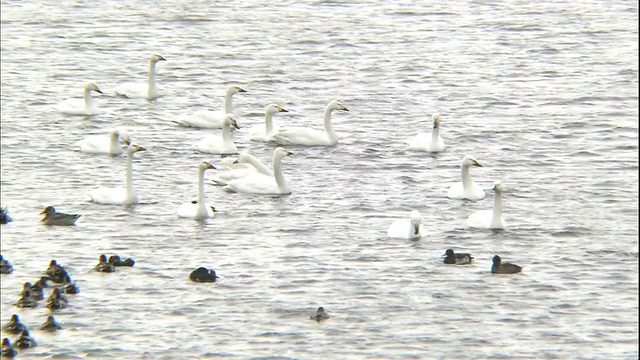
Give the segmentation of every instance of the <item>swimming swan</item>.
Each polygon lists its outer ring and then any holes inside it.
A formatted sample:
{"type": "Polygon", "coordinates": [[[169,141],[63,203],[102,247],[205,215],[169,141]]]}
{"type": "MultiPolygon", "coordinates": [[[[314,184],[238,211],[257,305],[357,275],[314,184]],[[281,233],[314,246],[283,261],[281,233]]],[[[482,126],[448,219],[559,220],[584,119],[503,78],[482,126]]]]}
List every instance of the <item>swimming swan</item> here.
{"type": "Polygon", "coordinates": [[[214,212],[212,208],[206,204],[204,193],[204,174],[207,169],[216,169],[210,162],[202,162],[198,168],[198,197],[197,202],[189,202],[181,204],[178,210],[178,216],[186,218],[191,218],[198,220],[214,217],[214,212]]]}
{"type": "Polygon", "coordinates": [[[260,173],[253,174],[237,179],[228,182],[224,189],[230,192],[235,192],[255,194],[261,194],[265,195],[270,194],[280,195],[291,194],[291,191],[288,186],[282,173],[281,164],[282,158],[294,154],[280,146],[273,151],[273,174],[275,175],[270,176],[260,173]]]}
{"type": "Polygon", "coordinates": [[[136,144],[132,144],[127,148],[126,177],[126,188],[100,188],[93,190],[89,193],[89,196],[93,202],[101,204],[114,205],[126,205],[137,204],[139,199],[133,187],[132,172],[132,162],[133,156],[136,152],[145,151],[146,149],[136,144]]]}
{"type": "Polygon", "coordinates": [[[431,134],[423,133],[419,133],[409,140],[409,145],[410,149],[415,151],[436,152],[440,152],[445,149],[445,145],[443,139],[439,136],[440,128],[440,114],[435,114],[432,116],[433,120],[433,129],[431,134]]]}
{"type": "Polygon", "coordinates": [[[273,114],[280,112],[287,112],[289,111],[280,106],[276,104],[270,104],[266,107],[265,114],[265,125],[263,129],[261,125],[259,125],[252,130],[250,136],[250,141],[264,142],[268,142],[272,140],[272,137],[275,132],[272,121],[273,114]]]}
{"type": "Polygon", "coordinates": [[[225,117],[222,133],[222,138],[212,135],[205,138],[200,141],[197,147],[197,150],[204,153],[217,154],[234,154],[238,153],[236,146],[231,138],[231,126],[237,129],[240,129],[233,114],[227,114],[225,117]]]}
{"type": "Polygon", "coordinates": [[[167,60],[160,55],[155,54],[150,57],[149,64],[148,81],[143,83],[129,83],[123,84],[115,88],[114,91],[115,95],[130,98],[140,98],[150,100],[158,98],[159,96],[156,85],[156,64],[160,61],[165,61],[167,60]]]}
{"type": "Polygon", "coordinates": [[[393,238],[412,239],[418,239],[422,237],[425,229],[421,226],[422,218],[420,212],[416,210],[410,212],[410,217],[402,219],[396,220],[389,226],[387,234],[389,235],[387,236],[393,238]]]}
{"type": "Polygon", "coordinates": [[[86,153],[94,153],[116,155],[122,154],[123,150],[120,141],[122,141],[128,146],[131,142],[129,135],[117,130],[112,130],[109,135],[93,135],[85,137],[84,139],[78,142],[79,147],[81,152],[86,153]]]}
{"type": "Polygon", "coordinates": [[[281,145],[293,145],[316,146],[335,146],[338,142],[338,138],[333,128],[331,121],[331,114],[333,110],[337,110],[350,111],[343,104],[336,100],[329,103],[325,109],[324,114],[324,131],[308,128],[303,128],[299,127],[295,128],[281,128],[273,134],[273,141],[281,145]]]}
{"type": "Polygon", "coordinates": [[[475,166],[482,167],[482,165],[469,156],[465,156],[461,164],[461,171],[462,181],[454,184],[448,189],[447,198],[456,199],[480,200],[485,197],[485,192],[480,186],[471,179],[470,170],[469,171],[470,166],[475,166]]]}
{"type": "Polygon", "coordinates": [[[225,115],[230,113],[233,114],[232,98],[234,94],[245,92],[247,91],[238,86],[229,86],[225,95],[224,110],[215,111],[201,110],[194,113],[183,119],[175,121],[178,125],[187,127],[202,128],[208,128],[212,129],[217,128],[223,128],[225,115]]]}
{"type": "Polygon", "coordinates": [[[234,168],[230,166],[230,170],[216,174],[213,178],[213,184],[219,186],[226,185],[229,181],[247,176],[247,175],[254,174],[257,172],[269,176],[273,176],[273,172],[256,157],[245,151],[241,153],[239,157],[233,163],[248,165],[247,166],[234,168]]]}
{"type": "Polygon", "coordinates": [[[506,223],[502,216],[502,200],[503,188],[501,182],[496,181],[493,186],[494,194],[494,202],[492,210],[481,210],[470,215],[467,221],[468,225],[473,228],[494,229],[502,229],[506,228],[506,223]]]}
{"type": "Polygon", "coordinates": [[[101,113],[101,111],[94,105],[93,100],[92,91],[102,94],[102,92],[95,83],[89,82],[84,86],[83,95],[83,99],[71,98],[64,100],[58,104],[57,109],[61,113],[69,115],[74,115],[89,116],[101,113]]]}

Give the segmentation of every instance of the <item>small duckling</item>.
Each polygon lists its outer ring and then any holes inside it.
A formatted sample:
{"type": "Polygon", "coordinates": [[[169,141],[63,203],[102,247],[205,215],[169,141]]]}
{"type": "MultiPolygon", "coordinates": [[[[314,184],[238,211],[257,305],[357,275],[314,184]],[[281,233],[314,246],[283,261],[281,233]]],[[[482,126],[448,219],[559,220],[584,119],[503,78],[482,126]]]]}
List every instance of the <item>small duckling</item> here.
{"type": "Polygon", "coordinates": [[[214,270],[210,270],[203,267],[199,267],[190,274],[189,279],[195,282],[215,282],[217,278],[219,278],[214,270]]]}
{"type": "Polygon", "coordinates": [[[522,267],[511,263],[502,263],[500,256],[496,255],[493,258],[493,263],[491,269],[491,273],[502,274],[510,274],[519,273],[522,271],[522,267]]]}
{"type": "Polygon", "coordinates": [[[5,207],[0,207],[0,224],[6,224],[9,222],[14,221],[8,213],[8,209],[5,207]]]}
{"type": "Polygon", "coordinates": [[[79,289],[76,284],[75,281],[72,282],[70,277],[67,273],[66,275],[63,283],[62,290],[61,290],[63,294],[77,294],[79,293],[79,289]]]}
{"type": "Polygon", "coordinates": [[[111,264],[107,262],[107,258],[105,254],[103,254],[99,256],[99,260],[98,264],[94,267],[94,270],[98,272],[105,272],[110,273],[115,271],[115,267],[111,264]]]}
{"type": "Polygon", "coordinates": [[[47,206],[40,214],[46,215],[42,218],[41,222],[46,225],[58,225],[62,226],[75,225],[75,222],[82,216],[77,214],[68,214],[57,212],[53,206],[47,206]]]}
{"type": "Polygon", "coordinates": [[[330,317],[325,311],[323,307],[318,307],[317,311],[312,316],[311,314],[310,319],[315,320],[318,322],[325,320],[330,318],[330,317]]]}
{"type": "Polygon", "coordinates": [[[54,310],[66,308],[68,304],[68,299],[63,295],[62,294],[59,288],[54,288],[53,291],[46,301],[46,305],[45,306],[51,310],[54,310]]]}
{"type": "Polygon", "coordinates": [[[121,259],[119,255],[113,255],[109,257],[108,262],[114,266],[119,267],[130,267],[134,266],[135,262],[132,258],[128,258],[124,260],[121,259]]]}
{"type": "Polygon", "coordinates": [[[18,315],[17,314],[13,314],[9,322],[3,326],[3,329],[9,333],[14,334],[18,334],[26,327],[20,320],[18,315]]]}
{"type": "Polygon", "coordinates": [[[466,253],[454,253],[454,249],[447,249],[444,255],[445,256],[444,261],[445,265],[446,264],[467,265],[472,263],[474,259],[470,254],[466,253]]]}
{"type": "Polygon", "coordinates": [[[65,268],[61,265],[57,263],[55,259],[51,260],[49,266],[45,272],[45,275],[47,275],[51,281],[52,281],[59,284],[63,283],[65,274],[67,274],[67,272],[65,268]]]}
{"type": "Polygon", "coordinates": [[[7,260],[2,257],[2,255],[0,255],[0,274],[11,274],[13,271],[13,267],[11,263],[7,260]]]}
{"type": "Polygon", "coordinates": [[[55,319],[53,315],[48,315],[47,319],[43,325],[41,325],[40,329],[44,331],[48,331],[53,332],[57,330],[62,329],[62,327],[55,319]]]}
{"type": "Polygon", "coordinates": [[[37,346],[37,344],[35,340],[30,336],[29,332],[26,328],[24,329],[23,329],[20,335],[16,340],[15,342],[15,346],[19,349],[24,349],[31,348],[37,346]]]}
{"type": "Polygon", "coordinates": [[[14,305],[21,308],[32,308],[37,306],[37,302],[33,300],[30,290],[26,290],[21,293],[21,297],[19,299],[14,305]]]}
{"type": "Polygon", "coordinates": [[[2,345],[0,355],[3,358],[13,358],[17,355],[17,351],[13,348],[9,339],[5,337],[2,342],[2,345]]]}

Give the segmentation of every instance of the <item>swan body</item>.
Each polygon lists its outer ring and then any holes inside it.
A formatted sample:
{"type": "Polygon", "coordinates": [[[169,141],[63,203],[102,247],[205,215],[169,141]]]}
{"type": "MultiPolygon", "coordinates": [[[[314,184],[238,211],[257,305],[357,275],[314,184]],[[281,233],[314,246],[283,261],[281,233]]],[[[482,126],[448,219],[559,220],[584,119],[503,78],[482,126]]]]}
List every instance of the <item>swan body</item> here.
{"type": "Polygon", "coordinates": [[[222,138],[212,135],[205,138],[200,141],[197,146],[197,150],[204,153],[217,154],[234,154],[238,153],[236,146],[231,138],[231,126],[237,129],[240,129],[233,114],[227,114],[225,117],[222,133],[222,138]]]}
{"type": "Polygon", "coordinates": [[[273,176],[273,172],[256,157],[247,152],[242,152],[238,158],[233,162],[240,164],[245,164],[249,166],[233,168],[227,171],[220,173],[213,177],[213,181],[215,185],[226,185],[229,181],[247,176],[257,172],[269,176],[273,176]]]}
{"type": "Polygon", "coordinates": [[[266,195],[270,194],[275,195],[280,195],[291,194],[291,191],[287,184],[282,172],[281,163],[283,158],[293,153],[281,147],[277,147],[273,153],[273,175],[267,175],[257,172],[238,179],[232,180],[225,185],[224,189],[230,192],[235,192],[266,195]]]}
{"type": "Polygon", "coordinates": [[[336,100],[329,103],[325,109],[324,114],[324,131],[315,129],[298,127],[290,128],[281,128],[274,132],[272,139],[275,142],[281,145],[325,146],[335,146],[338,142],[338,137],[333,128],[331,121],[331,115],[333,110],[349,111],[346,106],[336,100]]]}
{"type": "Polygon", "coordinates": [[[83,93],[83,99],[71,98],[64,100],[57,105],[57,110],[61,113],[71,115],[89,116],[98,114],[102,112],[94,105],[92,92],[96,92],[102,94],[102,92],[95,83],[89,82],[84,86],[83,93]]]}
{"type": "Polygon", "coordinates": [[[109,135],[94,135],[88,136],[77,143],[81,152],[86,153],[101,154],[118,155],[122,153],[123,151],[120,141],[122,140],[127,146],[132,142],[128,135],[124,134],[117,130],[112,130],[109,135]]]}
{"type": "Polygon", "coordinates": [[[247,91],[238,86],[231,86],[227,88],[225,96],[224,109],[219,111],[201,110],[194,113],[183,119],[175,121],[178,125],[188,127],[201,128],[216,129],[223,128],[225,116],[230,113],[233,114],[232,98],[234,94],[245,92],[247,91]]]}
{"type": "Polygon", "coordinates": [[[132,144],[127,149],[126,180],[126,188],[99,188],[91,191],[89,194],[91,201],[99,204],[116,205],[130,205],[138,203],[138,197],[133,187],[132,170],[132,164],[133,156],[136,152],[145,151],[146,149],[136,144],[132,144]]]}
{"type": "Polygon", "coordinates": [[[462,181],[454,184],[448,189],[447,197],[453,199],[482,200],[485,196],[485,192],[480,186],[471,179],[470,170],[469,172],[470,166],[475,166],[482,167],[482,165],[469,156],[465,156],[461,164],[461,169],[462,181]]]}
{"type": "Polygon", "coordinates": [[[401,219],[393,221],[389,227],[387,233],[388,237],[394,238],[411,239],[418,239],[422,237],[424,233],[424,229],[421,224],[422,220],[421,214],[416,210],[412,210],[409,218],[401,219]]]}
{"type": "Polygon", "coordinates": [[[214,217],[214,210],[206,204],[204,194],[204,174],[207,169],[216,169],[210,162],[204,162],[198,166],[198,200],[195,202],[189,202],[181,204],[178,210],[178,216],[186,218],[192,218],[196,220],[202,220],[208,218],[214,217]]]}
{"type": "Polygon", "coordinates": [[[440,128],[440,114],[435,114],[432,116],[433,120],[433,129],[431,135],[424,133],[419,133],[415,136],[409,140],[409,146],[411,150],[418,151],[433,152],[431,153],[440,152],[445,149],[445,145],[443,140],[439,134],[440,128]]]}
{"type": "Polygon", "coordinates": [[[250,136],[250,141],[263,142],[267,142],[272,141],[273,135],[278,128],[274,129],[272,122],[272,118],[275,113],[282,112],[287,112],[289,111],[280,106],[276,104],[270,104],[266,107],[265,114],[265,127],[258,126],[251,131],[250,136]]]}
{"type": "Polygon", "coordinates": [[[503,188],[501,182],[494,182],[493,191],[494,189],[494,202],[492,210],[481,210],[470,215],[467,221],[468,225],[473,228],[494,229],[506,229],[506,223],[503,218],[502,213],[502,198],[503,188]]]}
{"type": "Polygon", "coordinates": [[[119,86],[114,89],[114,94],[122,97],[134,99],[143,99],[152,100],[158,98],[159,94],[157,90],[156,79],[156,64],[160,61],[166,61],[166,59],[160,55],[155,54],[150,57],[148,75],[148,81],[143,83],[127,83],[119,86]]]}

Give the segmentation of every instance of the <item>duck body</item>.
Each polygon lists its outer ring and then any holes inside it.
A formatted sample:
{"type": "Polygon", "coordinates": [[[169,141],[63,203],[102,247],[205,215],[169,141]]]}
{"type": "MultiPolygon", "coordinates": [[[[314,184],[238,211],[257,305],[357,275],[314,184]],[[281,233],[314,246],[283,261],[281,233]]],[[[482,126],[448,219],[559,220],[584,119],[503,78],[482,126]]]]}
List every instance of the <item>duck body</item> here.
{"type": "Polygon", "coordinates": [[[198,282],[214,282],[219,278],[216,274],[216,272],[212,269],[207,269],[203,267],[200,267],[195,270],[191,272],[189,278],[191,281],[198,282]]]}
{"type": "Polygon", "coordinates": [[[11,263],[7,260],[2,257],[2,255],[0,255],[0,274],[11,274],[13,271],[13,267],[11,263]]]}
{"type": "Polygon", "coordinates": [[[9,210],[5,207],[1,207],[0,210],[0,224],[6,224],[14,220],[12,218],[9,214],[8,211],[9,210]]]}
{"type": "Polygon", "coordinates": [[[318,308],[314,314],[310,316],[310,319],[314,320],[318,322],[325,320],[330,318],[330,317],[325,311],[323,307],[318,307],[318,308]]]}
{"type": "Polygon", "coordinates": [[[26,328],[26,327],[20,320],[18,315],[14,313],[8,323],[3,326],[3,330],[11,334],[18,334],[22,332],[22,330],[26,328]]]}
{"type": "Polygon", "coordinates": [[[16,340],[15,342],[15,346],[19,349],[25,349],[32,348],[37,346],[37,342],[31,337],[29,332],[27,329],[23,329],[23,330],[20,335],[16,340]]]}
{"type": "Polygon", "coordinates": [[[47,298],[45,306],[46,307],[51,310],[63,309],[67,307],[68,303],[68,299],[63,295],[59,288],[54,288],[52,294],[47,298]]]}
{"type": "Polygon", "coordinates": [[[57,322],[53,316],[54,315],[49,315],[46,321],[41,325],[40,329],[44,331],[53,332],[62,329],[62,326],[57,322]]]}
{"type": "Polygon", "coordinates": [[[447,249],[445,254],[444,263],[447,264],[464,265],[471,264],[474,259],[471,254],[465,253],[454,253],[453,249],[447,249]]]}
{"type": "Polygon", "coordinates": [[[495,254],[492,261],[491,273],[498,274],[513,274],[522,272],[522,267],[515,264],[509,263],[503,263],[501,257],[495,254]]]}
{"type": "Polygon", "coordinates": [[[44,225],[59,226],[68,226],[75,225],[76,221],[82,216],[78,214],[68,214],[57,212],[53,206],[48,206],[39,214],[45,214],[41,221],[44,225]]]}
{"type": "Polygon", "coordinates": [[[116,255],[113,255],[109,257],[108,262],[108,263],[112,264],[115,267],[133,267],[135,264],[135,260],[131,258],[127,258],[123,261],[120,256],[116,255]]]}
{"type": "Polygon", "coordinates": [[[102,254],[99,258],[98,264],[94,267],[94,271],[99,272],[110,273],[115,271],[115,267],[112,264],[108,263],[106,255],[102,254]]]}
{"type": "Polygon", "coordinates": [[[2,346],[1,348],[0,355],[2,358],[6,358],[8,359],[13,358],[18,355],[16,354],[18,353],[16,349],[14,349],[9,339],[5,337],[2,342],[2,346]]]}
{"type": "Polygon", "coordinates": [[[13,304],[17,307],[22,308],[32,308],[37,307],[37,302],[32,299],[30,290],[29,290],[22,292],[21,297],[13,304]]]}

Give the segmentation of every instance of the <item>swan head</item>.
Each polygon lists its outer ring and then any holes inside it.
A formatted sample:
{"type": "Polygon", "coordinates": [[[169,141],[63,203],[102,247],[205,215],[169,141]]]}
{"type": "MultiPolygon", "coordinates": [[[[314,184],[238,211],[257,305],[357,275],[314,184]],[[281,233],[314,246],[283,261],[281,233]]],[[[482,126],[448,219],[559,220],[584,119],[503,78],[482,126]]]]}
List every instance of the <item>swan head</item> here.
{"type": "Polygon", "coordinates": [[[503,186],[501,182],[500,181],[496,181],[493,183],[493,187],[492,189],[497,193],[502,193],[503,191],[503,186]]]}
{"type": "MultiPolygon", "coordinates": [[[[45,214],[50,215],[56,213],[56,211],[54,207],[52,206],[47,206],[45,209],[44,208],[40,214],[45,214]]],[[[50,264],[50,266],[54,266],[58,265],[55,262],[55,260],[52,260],[53,263],[54,261],[53,265],[50,264]]]]}
{"type": "Polygon", "coordinates": [[[438,128],[440,125],[440,115],[437,113],[436,113],[432,115],[433,123],[433,128],[438,128]]]}
{"type": "Polygon", "coordinates": [[[246,90],[238,86],[229,86],[227,90],[227,93],[231,95],[237,93],[247,92],[246,90]]]}
{"type": "Polygon", "coordinates": [[[474,166],[483,167],[478,161],[467,155],[467,156],[464,157],[461,165],[463,166],[461,167],[467,167],[474,166]]]}
{"type": "Polygon", "coordinates": [[[333,100],[335,101],[330,102],[327,108],[333,110],[338,110],[349,111],[349,109],[343,104],[338,100],[333,100]]]}
{"type": "Polygon", "coordinates": [[[292,152],[281,147],[279,147],[274,150],[274,157],[281,158],[286,157],[284,156],[289,156],[293,154],[292,152]]]}
{"type": "Polygon", "coordinates": [[[98,93],[103,94],[103,93],[99,88],[94,82],[89,82],[84,86],[85,91],[93,91],[98,93]]]}
{"type": "Polygon", "coordinates": [[[152,63],[157,63],[159,61],[166,61],[166,59],[162,56],[158,54],[155,54],[150,57],[151,64],[152,63]]]}
{"type": "Polygon", "coordinates": [[[273,114],[279,112],[290,112],[278,104],[269,104],[266,108],[266,113],[269,114],[273,114]]]}
{"type": "Polygon", "coordinates": [[[241,129],[240,128],[234,115],[230,113],[226,115],[225,118],[224,122],[227,123],[237,129],[241,129]]]}
{"type": "Polygon", "coordinates": [[[214,165],[209,162],[206,162],[206,161],[201,164],[200,164],[199,168],[204,171],[210,169],[216,169],[214,165]]]}
{"type": "Polygon", "coordinates": [[[128,146],[127,153],[132,155],[133,154],[137,152],[144,151],[147,149],[137,144],[132,144],[128,146]]]}

